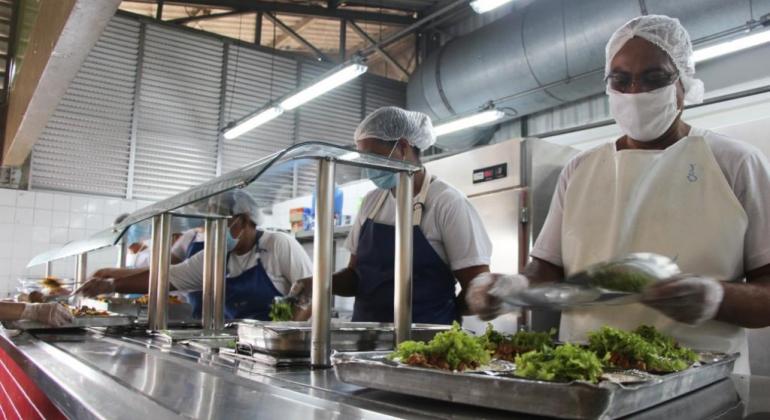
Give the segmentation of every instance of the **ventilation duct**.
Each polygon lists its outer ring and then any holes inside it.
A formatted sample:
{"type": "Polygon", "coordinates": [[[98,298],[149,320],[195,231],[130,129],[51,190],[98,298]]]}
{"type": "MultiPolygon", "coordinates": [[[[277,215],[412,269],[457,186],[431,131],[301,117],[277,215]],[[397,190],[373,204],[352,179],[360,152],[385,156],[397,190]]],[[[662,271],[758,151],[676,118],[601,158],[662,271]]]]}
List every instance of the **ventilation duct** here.
{"type": "MultiPolygon", "coordinates": [[[[430,55],[412,75],[407,88],[407,102],[410,109],[426,112],[438,121],[473,112],[491,101],[499,108],[508,108],[519,117],[601,93],[603,89],[604,46],[614,30],[633,17],[643,14],[663,14],[679,18],[695,41],[743,27],[770,11],[770,2],[742,0],[535,0],[528,5],[475,31],[452,40],[430,55]]],[[[470,131],[440,138],[438,143],[454,147],[470,147],[489,133],[470,131]]]]}

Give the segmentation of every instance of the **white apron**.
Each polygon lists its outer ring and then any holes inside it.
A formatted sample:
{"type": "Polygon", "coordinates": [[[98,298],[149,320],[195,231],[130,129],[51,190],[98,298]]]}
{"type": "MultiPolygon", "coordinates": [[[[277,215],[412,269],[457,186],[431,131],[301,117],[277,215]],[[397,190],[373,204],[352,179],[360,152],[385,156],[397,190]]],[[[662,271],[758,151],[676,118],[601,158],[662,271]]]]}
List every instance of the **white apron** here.
{"type": "MultiPolygon", "coordinates": [[[[667,256],[675,260],[684,273],[692,273],[730,281],[744,281],[743,248],[748,218],[724,176],[707,143],[702,137],[686,137],[664,150],[616,150],[614,143],[610,143],[585,158],[577,168],[568,185],[564,202],[562,233],[562,255],[566,276],[580,271],[592,264],[607,261],[635,252],[651,252],[667,256]]],[[[696,327],[676,322],[652,308],[637,303],[566,311],[562,315],[559,339],[567,341],[586,341],[586,333],[606,325],[628,330],[643,324],[652,325],[694,349],[742,353],[734,369],[738,373],[749,373],[747,336],[743,328],[718,321],[708,321],[696,327]]]]}

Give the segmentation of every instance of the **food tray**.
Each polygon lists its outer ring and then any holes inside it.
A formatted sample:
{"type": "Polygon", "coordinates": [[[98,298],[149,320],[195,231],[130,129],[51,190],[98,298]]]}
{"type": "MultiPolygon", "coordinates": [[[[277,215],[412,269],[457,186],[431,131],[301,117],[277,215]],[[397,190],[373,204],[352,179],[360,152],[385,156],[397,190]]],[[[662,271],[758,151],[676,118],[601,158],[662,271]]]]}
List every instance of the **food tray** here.
{"type": "MultiPolygon", "coordinates": [[[[309,356],[311,346],[311,326],[309,322],[275,322],[243,321],[238,323],[238,342],[252,347],[255,351],[285,356],[309,356]]],[[[331,326],[331,348],[338,351],[359,351],[392,350],[394,339],[394,325],[390,323],[356,322],[332,322],[331,326]]],[[[450,329],[449,325],[421,324],[414,324],[412,330],[412,338],[416,340],[429,341],[438,333],[450,329]]]]}
{"type": "Polygon", "coordinates": [[[243,362],[255,363],[272,367],[297,367],[308,366],[310,363],[310,359],[308,356],[300,357],[285,357],[255,352],[251,354],[244,354],[235,349],[225,348],[219,348],[219,355],[223,357],[243,362]]]}
{"type": "Polygon", "coordinates": [[[72,323],[57,327],[48,325],[40,322],[29,320],[20,320],[11,322],[9,327],[13,329],[29,330],[44,329],[68,329],[77,328],[100,327],[106,327],[125,326],[133,324],[135,317],[116,314],[108,316],[87,316],[75,317],[72,323]]]}
{"type": "Polygon", "coordinates": [[[632,303],[640,300],[641,294],[613,291],[604,289],[587,287],[564,283],[557,283],[531,287],[522,292],[512,296],[501,296],[500,298],[505,302],[518,307],[539,308],[543,309],[560,310],[596,305],[616,305],[632,303]]]}
{"type": "Polygon", "coordinates": [[[607,381],[594,384],[579,381],[564,383],[531,380],[505,375],[491,375],[479,373],[459,373],[404,365],[387,359],[388,352],[333,353],[332,360],[338,378],[343,382],[376,389],[446,401],[544,416],[578,419],[604,419],[622,417],[660,404],[718,381],[729,376],[739,354],[708,354],[708,361],[699,366],[675,373],[655,376],[653,380],[623,385],[607,381]]]}

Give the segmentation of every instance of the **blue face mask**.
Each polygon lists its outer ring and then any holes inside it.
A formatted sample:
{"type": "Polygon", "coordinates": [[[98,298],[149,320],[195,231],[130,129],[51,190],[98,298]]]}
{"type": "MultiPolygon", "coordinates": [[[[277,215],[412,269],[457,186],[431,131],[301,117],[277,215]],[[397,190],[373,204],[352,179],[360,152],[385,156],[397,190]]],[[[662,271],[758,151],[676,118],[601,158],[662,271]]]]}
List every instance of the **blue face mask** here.
{"type": "MultiPolygon", "coordinates": [[[[398,180],[396,173],[385,170],[369,168],[364,168],[364,176],[373,182],[378,188],[386,190],[396,188],[398,180]]],[[[397,141],[387,158],[391,158],[398,145],[397,141]]]]}
{"type": "MultiPolygon", "coordinates": [[[[226,231],[226,248],[228,252],[233,250],[237,244],[239,238],[235,238],[232,234],[230,228],[239,222],[237,220],[233,225],[228,227],[226,231]]],[[[239,236],[240,238],[240,233],[239,236]]]]}

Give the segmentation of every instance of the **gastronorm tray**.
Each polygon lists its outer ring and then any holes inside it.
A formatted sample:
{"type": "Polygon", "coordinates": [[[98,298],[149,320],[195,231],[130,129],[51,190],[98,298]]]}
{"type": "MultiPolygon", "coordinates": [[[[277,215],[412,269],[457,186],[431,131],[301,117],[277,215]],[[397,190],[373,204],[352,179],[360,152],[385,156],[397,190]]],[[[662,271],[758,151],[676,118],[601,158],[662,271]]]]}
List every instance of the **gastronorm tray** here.
{"type": "Polygon", "coordinates": [[[388,352],[369,352],[343,353],[335,352],[332,357],[337,377],[344,382],[365,387],[441,400],[543,416],[578,419],[607,419],[625,416],[660,404],[718,381],[729,376],[739,354],[709,354],[701,364],[680,372],[663,375],[654,375],[650,380],[623,384],[603,380],[597,384],[579,381],[564,383],[531,380],[508,375],[477,373],[460,373],[405,365],[387,359],[388,352]]]}
{"type": "MultiPolygon", "coordinates": [[[[311,346],[311,326],[309,322],[268,322],[245,320],[238,323],[238,343],[248,345],[255,351],[285,356],[309,356],[311,346]]],[[[394,339],[394,328],[392,323],[354,322],[331,322],[331,349],[339,351],[359,351],[392,350],[394,339]]],[[[438,333],[450,329],[449,325],[421,324],[414,324],[412,330],[412,339],[424,341],[429,341],[438,333]]]]}
{"type": "Polygon", "coordinates": [[[135,317],[117,314],[107,316],[85,316],[75,317],[71,323],[57,327],[31,320],[20,320],[9,323],[9,328],[14,329],[28,330],[45,329],[67,329],[78,328],[126,326],[134,323],[135,317]]]}

